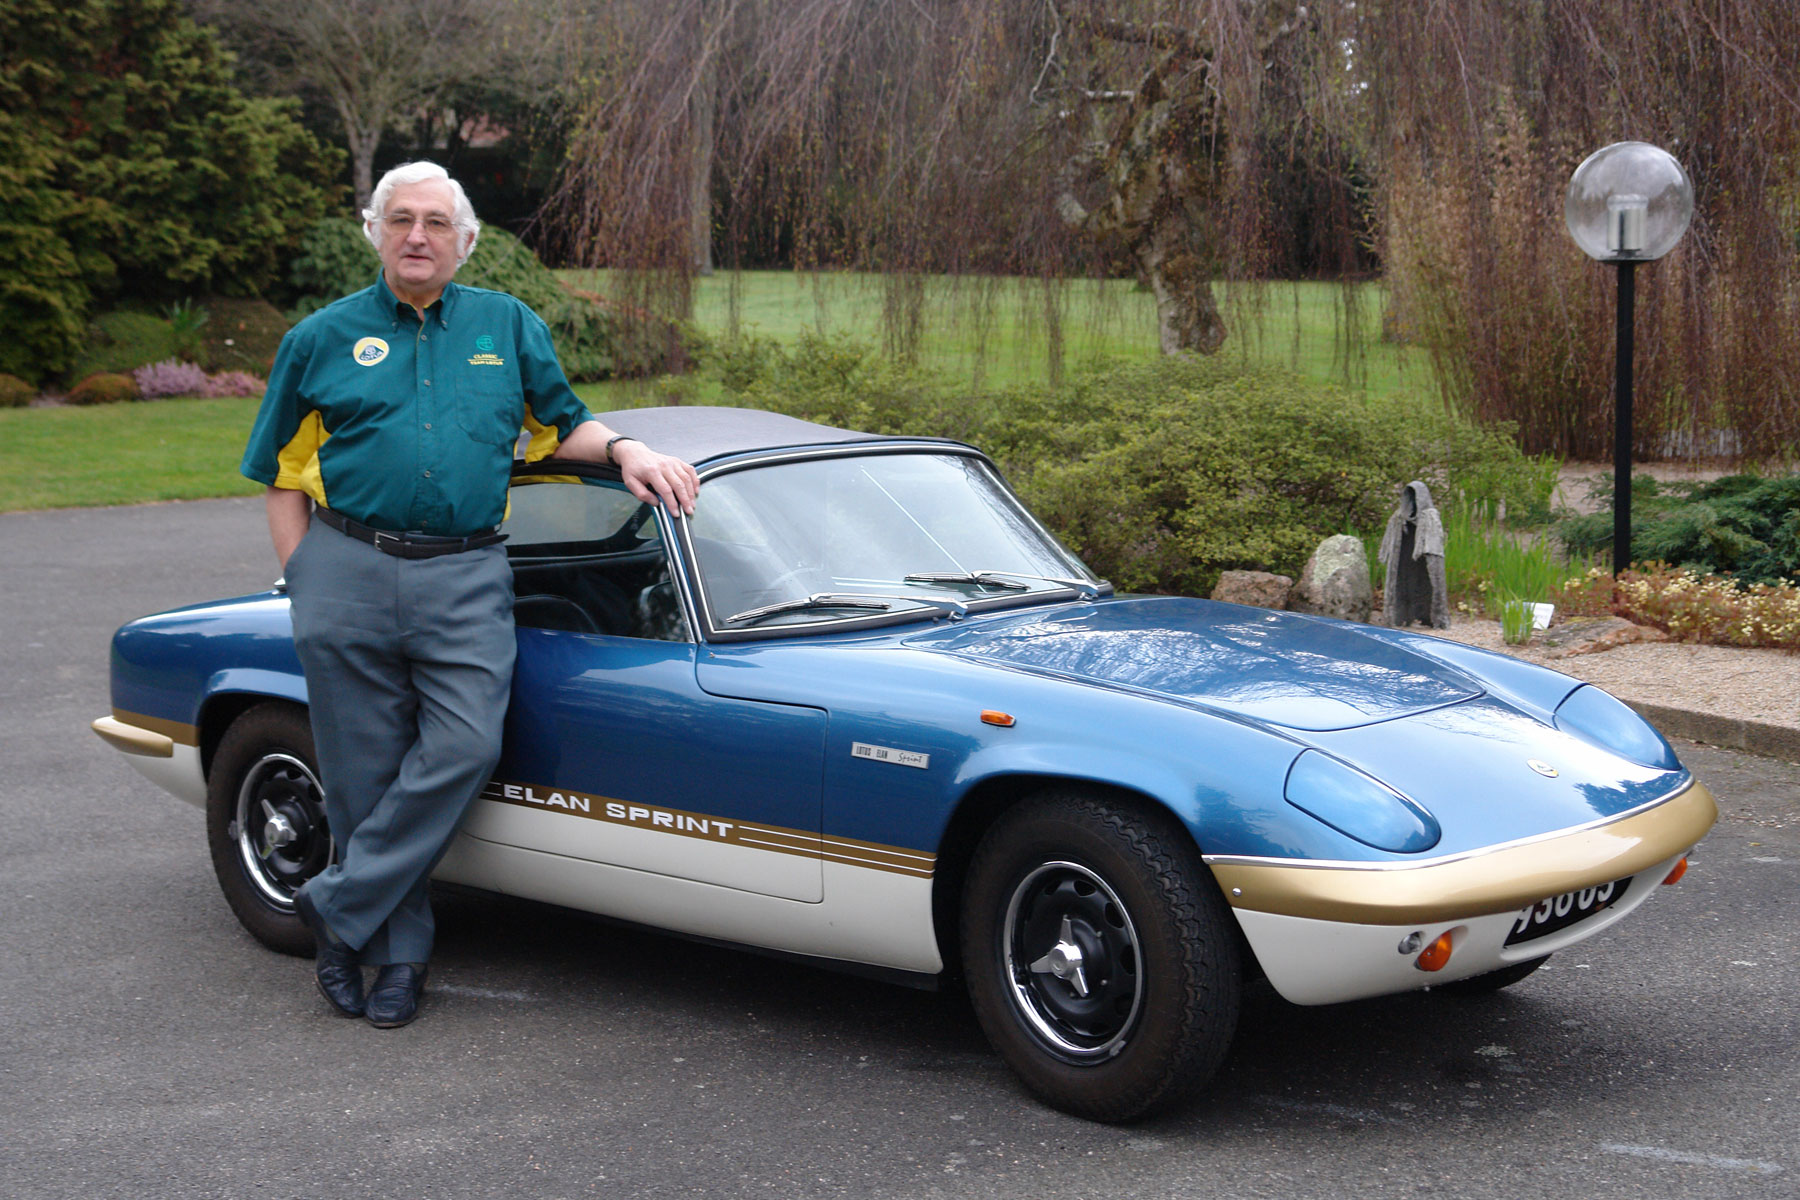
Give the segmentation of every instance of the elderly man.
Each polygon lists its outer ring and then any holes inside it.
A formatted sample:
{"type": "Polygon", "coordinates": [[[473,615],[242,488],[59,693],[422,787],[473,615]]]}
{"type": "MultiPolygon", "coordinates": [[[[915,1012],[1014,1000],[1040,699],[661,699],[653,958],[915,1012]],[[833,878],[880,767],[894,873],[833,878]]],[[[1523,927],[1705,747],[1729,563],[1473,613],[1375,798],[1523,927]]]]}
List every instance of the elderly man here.
{"type": "Polygon", "coordinates": [[[615,433],[589,414],[566,382],[544,322],[514,297],[450,282],[476,242],[479,225],[461,187],[434,163],[411,163],[386,173],[362,217],[383,269],[374,284],[303,320],[284,338],[240,469],[267,486],[268,526],[286,577],[337,861],[298,892],[295,906],[317,941],[315,982],[337,1012],[389,1029],[414,1018],[434,937],[427,878],[498,759],[515,652],[511,573],[496,528],[504,517],[511,461],[522,430],[530,435],[527,454],[613,463],[638,499],[691,513],[699,481],[689,465],[615,433]],[[366,995],[363,964],[380,968],[366,995]]]}

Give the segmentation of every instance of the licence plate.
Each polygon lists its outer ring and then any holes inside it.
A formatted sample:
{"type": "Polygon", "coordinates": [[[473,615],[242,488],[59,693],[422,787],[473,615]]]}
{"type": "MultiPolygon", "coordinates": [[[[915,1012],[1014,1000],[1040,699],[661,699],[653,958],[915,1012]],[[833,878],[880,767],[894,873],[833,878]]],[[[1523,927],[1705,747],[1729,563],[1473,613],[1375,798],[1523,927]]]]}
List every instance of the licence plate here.
{"type": "Polygon", "coordinates": [[[1504,944],[1510,946],[1532,941],[1550,935],[1595,915],[1617,903],[1626,893],[1633,877],[1626,877],[1619,880],[1549,898],[1521,910],[1504,944]]]}

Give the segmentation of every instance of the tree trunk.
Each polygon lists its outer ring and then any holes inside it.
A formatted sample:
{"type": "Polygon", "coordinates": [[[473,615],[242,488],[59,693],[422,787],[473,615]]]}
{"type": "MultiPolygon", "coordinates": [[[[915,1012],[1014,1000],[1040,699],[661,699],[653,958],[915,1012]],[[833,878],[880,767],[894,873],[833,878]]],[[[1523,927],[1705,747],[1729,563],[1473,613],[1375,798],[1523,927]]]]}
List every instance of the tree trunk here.
{"type": "Polygon", "coordinates": [[[708,55],[689,99],[691,142],[690,152],[689,209],[693,267],[698,275],[712,275],[714,268],[712,245],[712,176],[715,154],[715,109],[717,101],[717,72],[716,59],[708,55]]]}
{"type": "Polygon", "coordinates": [[[1227,333],[1202,261],[1187,244],[1192,235],[1187,218],[1180,216],[1163,216],[1134,247],[1140,279],[1156,298],[1161,352],[1166,355],[1189,351],[1209,355],[1220,350],[1227,333]]]}
{"type": "Polygon", "coordinates": [[[373,161],[379,145],[381,130],[380,126],[361,123],[344,114],[346,135],[352,167],[356,209],[359,216],[369,205],[373,189],[373,161]]]}

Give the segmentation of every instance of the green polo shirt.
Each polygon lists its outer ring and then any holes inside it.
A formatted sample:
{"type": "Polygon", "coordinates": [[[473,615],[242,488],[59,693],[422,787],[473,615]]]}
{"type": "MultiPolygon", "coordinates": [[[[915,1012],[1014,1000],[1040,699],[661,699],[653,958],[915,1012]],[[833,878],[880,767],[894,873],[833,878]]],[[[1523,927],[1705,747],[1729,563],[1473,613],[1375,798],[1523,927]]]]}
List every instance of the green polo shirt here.
{"type": "Polygon", "coordinates": [[[449,283],[423,319],[379,278],[373,287],[343,298],[300,322],[282,341],[240,469],[245,476],[264,484],[304,491],[320,504],[377,529],[464,536],[498,525],[505,515],[511,463],[521,431],[530,433],[527,461],[548,456],[590,413],[571,389],[556,357],[547,325],[524,304],[508,294],[449,283]]]}

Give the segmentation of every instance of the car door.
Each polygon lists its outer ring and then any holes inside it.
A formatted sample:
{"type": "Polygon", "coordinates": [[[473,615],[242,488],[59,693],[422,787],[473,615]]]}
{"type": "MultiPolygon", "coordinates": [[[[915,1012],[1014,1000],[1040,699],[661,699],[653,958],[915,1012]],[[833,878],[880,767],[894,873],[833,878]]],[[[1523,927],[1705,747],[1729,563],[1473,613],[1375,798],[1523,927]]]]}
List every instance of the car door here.
{"type": "Polygon", "coordinates": [[[672,578],[665,539],[668,518],[633,498],[615,481],[577,475],[536,475],[516,479],[506,529],[515,578],[518,655],[502,762],[463,825],[463,833],[478,840],[793,900],[818,902],[823,896],[819,843],[826,716],[819,708],[712,696],[696,686],[697,643],[672,578]]]}

